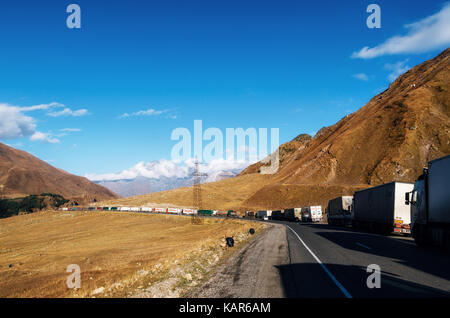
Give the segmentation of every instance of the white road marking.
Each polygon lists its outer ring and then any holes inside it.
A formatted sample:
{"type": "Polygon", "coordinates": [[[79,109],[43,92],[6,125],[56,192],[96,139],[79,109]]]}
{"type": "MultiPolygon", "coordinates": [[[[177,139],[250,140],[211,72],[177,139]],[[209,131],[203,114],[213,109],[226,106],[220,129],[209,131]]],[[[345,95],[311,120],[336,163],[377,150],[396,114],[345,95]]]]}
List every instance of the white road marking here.
{"type": "Polygon", "coordinates": [[[356,245],[357,245],[370,250],[371,248],[361,243],[357,242],[356,241],[356,245]]]}
{"type": "Polygon", "coordinates": [[[347,291],[344,287],[335,277],[327,268],[322,262],[312,251],[305,243],[300,237],[290,226],[286,225],[297,237],[300,241],[313,257],[319,264],[337,286],[343,293],[347,298],[352,298],[351,294],[347,291]]]}

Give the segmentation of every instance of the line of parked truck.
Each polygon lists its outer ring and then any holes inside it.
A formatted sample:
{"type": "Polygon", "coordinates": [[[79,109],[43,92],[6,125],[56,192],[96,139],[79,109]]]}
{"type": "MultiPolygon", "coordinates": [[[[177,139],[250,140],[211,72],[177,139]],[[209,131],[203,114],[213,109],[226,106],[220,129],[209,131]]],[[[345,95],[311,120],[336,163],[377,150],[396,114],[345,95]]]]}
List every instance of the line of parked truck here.
{"type": "MultiPolygon", "coordinates": [[[[357,229],[386,234],[392,233],[411,234],[418,245],[431,245],[450,246],[450,155],[430,162],[414,184],[402,182],[392,182],[358,191],[351,196],[341,196],[329,201],[326,210],[328,223],[332,225],[350,226],[357,229]]],[[[62,207],[60,210],[73,211],[99,210],[104,211],[141,212],[188,215],[228,217],[235,218],[239,217],[235,211],[203,210],[153,207],[95,206],[83,207],[62,207]]],[[[265,220],[273,220],[297,222],[319,222],[323,219],[321,206],[309,206],[298,208],[290,208],[282,210],[274,210],[246,211],[244,217],[265,220]]]]}
{"type": "Polygon", "coordinates": [[[306,206],[308,207],[296,208],[291,208],[279,210],[260,210],[256,212],[250,211],[246,211],[245,217],[249,218],[253,218],[267,220],[274,220],[296,222],[318,222],[322,221],[322,210],[321,206],[306,206]]]}
{"type": "Polygon", "coordinates": [[[62,211],[105,211],[128,212],[142,212],[162,214],[194,215],[205,216],[215,216],[230,217],[234,218],[238,217],[237,213],[232,210],[225,211],[201,209],[199,210],[187,208],[183,209],[179,208],[171,208],[149,207],[143,206],[139,207],[117,206],[75,206],[73,207],[63,207],[59,209],[62,211]]]}
{"type": "Polygon", "coordinates": [[[328,223],[334,225],[349,225],[357,229],[362,229],[387,234],[392,232],[396,233],[411,234],[417,245],[429,245],[450,246],[450,155],[429,162],[427,167],[414,183],[393,182],[355,192],[353,196],[342,196],[329,201],[327,209],[328,223]]]}

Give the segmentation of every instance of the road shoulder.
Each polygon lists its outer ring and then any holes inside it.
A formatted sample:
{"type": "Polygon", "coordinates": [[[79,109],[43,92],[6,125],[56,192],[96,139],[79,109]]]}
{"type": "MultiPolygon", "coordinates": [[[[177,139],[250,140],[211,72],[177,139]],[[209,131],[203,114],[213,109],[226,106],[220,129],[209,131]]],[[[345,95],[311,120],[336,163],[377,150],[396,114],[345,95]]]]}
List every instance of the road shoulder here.
{"type": "Polygon", "coordinates": [[[286,234],[286,227],[283,225],[271,224],[266,230],[239,250],[218,267],[204,283],[190,292],[189,297],[202,298],[276,298],[285,297],[278,266],[289,263],[289,255],[286,234]]]}

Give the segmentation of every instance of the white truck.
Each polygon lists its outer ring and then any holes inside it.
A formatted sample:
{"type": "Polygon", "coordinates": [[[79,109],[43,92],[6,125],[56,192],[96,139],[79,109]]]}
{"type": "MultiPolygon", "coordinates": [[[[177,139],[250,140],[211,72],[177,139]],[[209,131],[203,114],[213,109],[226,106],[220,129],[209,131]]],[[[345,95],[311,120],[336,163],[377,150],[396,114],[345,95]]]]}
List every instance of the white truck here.
{"type": "Polygon", "coordinates": [[[321,206],[312,206],[310,207],[312,222],[321,222],[322,220],[322,211],[321,206]]]}
{"type": "Polygon", "coordinates": [[[385,184],[355,192],[354,195],[354,209],[353,213],[352,226],[357,229],[365,229],[374,232],[388,234],[393,232],[397,233],[410,234],[410,211],[409,207],[405,202],[405,193],[413,190],[413,183],[395,182],[385,184]]]}
{"type": "Polygon", "coordinates": [[[352,220],[352,213],[351,209],[353,202],[353,196],[342,196],[331,200],[328,202],[327,213],[327,218],[328,224],[333,225],[340,225],[344,226],[346,225],[350,225],[352,220]]]}
{"type": "Polygon", "coordinates": [[[180,214],[182,210],[178,208],[167,208],[167,211],[166,212],[170,214],[180,214]]]}
{"type": "Polygon", "coordinates": [[[412,235],[417,245],[422,246],[429,245],[450,246],[450,155],[429,162],[427,168],[424,168],[423,174],[418,178],[414,185],[414,189],[405,193],[405,203],[410,205],[412,235]]]}
{"type": "Polygon", "coordinates": [[[185,214],[192,215],[196,214],[196,210],[192,209],[183,209],[182,213],[185,214]]]}

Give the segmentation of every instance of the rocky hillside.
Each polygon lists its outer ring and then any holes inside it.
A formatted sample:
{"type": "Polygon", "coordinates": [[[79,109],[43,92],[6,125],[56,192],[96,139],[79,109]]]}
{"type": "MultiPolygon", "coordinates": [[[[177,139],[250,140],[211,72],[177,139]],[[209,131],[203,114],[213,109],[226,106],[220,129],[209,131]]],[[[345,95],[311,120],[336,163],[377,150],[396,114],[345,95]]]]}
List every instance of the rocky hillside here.
{"type": "MultiPolygon", "coordinates": [[[[358,111],[347,116],[334,125],[323,129],[310,141],[289,154],[284,160],[290,162],[281,167],[269,184],[261,188],[243,203],[247,206],[270,204],[280,205],[287,204],[307,204],[317,202],[324,203],[334,195],[347,193],[351,194],[352,190],[393,181],[414,181],[428,161],[440,157],[450,154],[450,48],[435,58],[419,65],[404,74],[391,84],[387,90],[376,96],[358,111]]],[[[256,168],[250,167],[243,174],[256,168]]]]}
{"type": "Polygon", "coordinates": [[[118,196],[109,190],[103,187],[93,183],[86,178],[73,175],[60,169],[54,167],[28,153],[0,143],[0,196],[5,197],[21,197],[32,194],[50,193],[59,194],[68,199],[85,203],[102,200],[117,198],[118,196]]]}
{"type": "MultiPolygon", "coordinates": [[[[264,178],[258,173],[261,163],[257,163],[249,167],[231,181],[207,184],[203,187],[208,195],[203,201],[207,207],[225,206],[227,202],[222,202],[221,198],[241,187],[245,187],[247,197],[238,204],[242,210],[248,208],[253,209],[264,208],[271,209],[318,204],[325,206],[328,200],[339,195],[351,194],[356,190],[392,181],[414,181],[428,161],[440,157],[450,154],[450,48],[438,56],[413,68],[394,81],[387,90],[373,98],[359,110],[345,117],[332,126],[323,128],[312,138],[306,135],[301,135],[280,147],[280,168],[276,174],[264,178]],[[233,187],[221,189],[225,185],[233,187]]],[[[146,200],[156,202],[163,197],[165,202],[179,204],[181,189],[148,196],[146,200]]]]}

